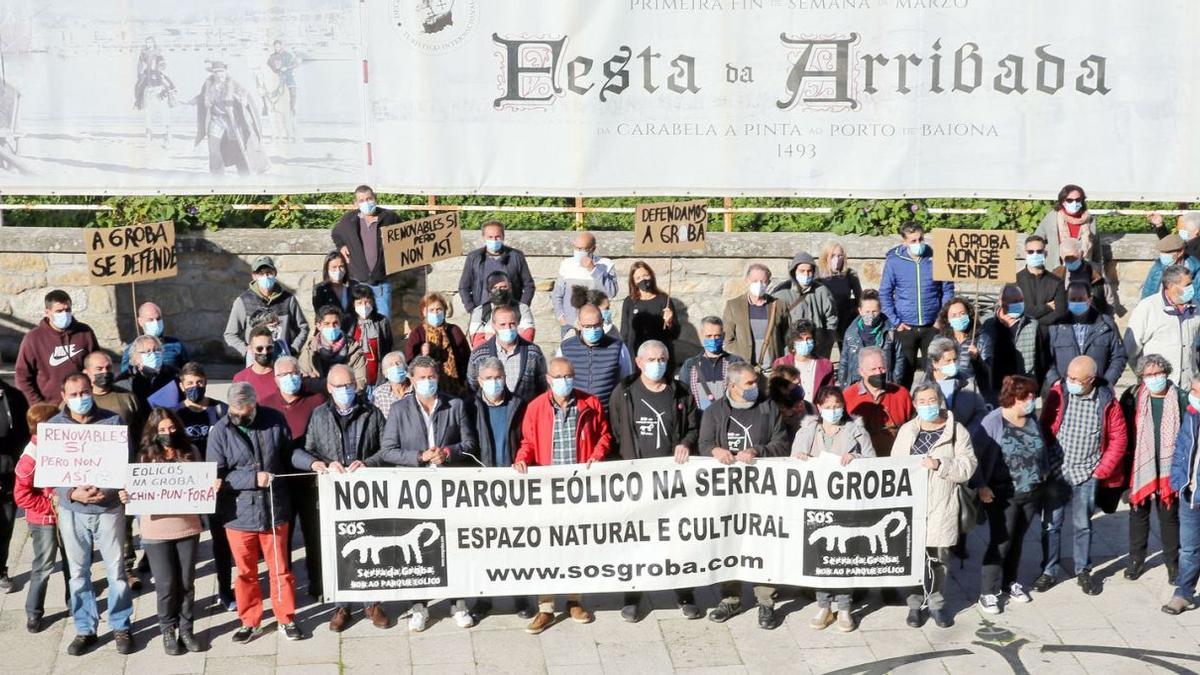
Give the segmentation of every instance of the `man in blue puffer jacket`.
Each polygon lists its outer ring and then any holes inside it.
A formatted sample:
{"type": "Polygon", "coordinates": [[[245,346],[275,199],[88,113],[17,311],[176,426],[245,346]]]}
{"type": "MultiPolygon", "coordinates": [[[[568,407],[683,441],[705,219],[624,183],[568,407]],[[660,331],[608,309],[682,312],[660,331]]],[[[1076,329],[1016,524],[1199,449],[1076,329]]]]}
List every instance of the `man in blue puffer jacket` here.
{"type": "Polygon", "coordinates": [[[929,343],[935,336],[934,323],[942,306],[954,296],[953,282],[942,282],[933,280],[933,253],[924,241],[924,231],[921,225],[909,221],[900,227],[900,234],[904,243],[888,252],[883,270],[880,287],[880,296],[883,313],[893,321],[905,364],[902,385],[909,388],[917,368],[917,356],[918,348],[924,356],[929,343]]]}
{"type": "Polygon", "coordinates": [[[1197,444],[1200,439],[1200,380],[1193,380],[1188,395],[1188,406],[1175,445],[1169,478],[1170,487],[1179,500],[1180,549],[1179,568],[1173,582],[1176,588],[1170,601],[1162,607],[1162,611],[1175,615],[1196,607],[1196,586],[1200,573],[1200,497],[1197,493],[1200,471],[1200,449],[1197,444]]]}

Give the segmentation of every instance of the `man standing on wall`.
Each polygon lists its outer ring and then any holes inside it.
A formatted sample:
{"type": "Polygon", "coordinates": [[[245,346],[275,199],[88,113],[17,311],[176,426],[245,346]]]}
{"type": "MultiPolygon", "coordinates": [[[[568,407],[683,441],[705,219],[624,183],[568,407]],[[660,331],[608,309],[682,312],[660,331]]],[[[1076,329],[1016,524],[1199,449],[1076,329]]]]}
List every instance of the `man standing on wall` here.
{"type": "Polygon", "coordinates": [[[345,213],[331,232],[332,241],[349,263],[350,277],[368,285],[374,293],[376,310],[386,318],[391,320],[391,289],[385,268],[381,229],[401,221],[394,211],[377,207],[376,196],[371,186],[361,185],[355,189],[354,200],[357,210],[345,213]]]}

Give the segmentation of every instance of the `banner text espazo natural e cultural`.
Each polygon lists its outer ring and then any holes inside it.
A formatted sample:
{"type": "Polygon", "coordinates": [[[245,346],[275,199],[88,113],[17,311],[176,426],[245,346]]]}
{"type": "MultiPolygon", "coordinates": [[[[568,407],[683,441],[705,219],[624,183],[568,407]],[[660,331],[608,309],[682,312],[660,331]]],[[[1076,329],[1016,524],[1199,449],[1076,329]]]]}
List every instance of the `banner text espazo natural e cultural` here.
{"type": "Polygon", "coordinates": [[[910,458],[860,459],[845,467],[830,462],[778,459],[725,466],[704,458],[679,465],[668,459],[605,462],[591,466],[536,467],[523,477],[511,469],[362,469],[352,474],[326,474],[319,479],[325,590],[337,601],[393,600],[572,592],[595,593],[701,586],[732,579],[775,584],[834,588],[918,585],[924,565],[927,472],[910,458]]]}

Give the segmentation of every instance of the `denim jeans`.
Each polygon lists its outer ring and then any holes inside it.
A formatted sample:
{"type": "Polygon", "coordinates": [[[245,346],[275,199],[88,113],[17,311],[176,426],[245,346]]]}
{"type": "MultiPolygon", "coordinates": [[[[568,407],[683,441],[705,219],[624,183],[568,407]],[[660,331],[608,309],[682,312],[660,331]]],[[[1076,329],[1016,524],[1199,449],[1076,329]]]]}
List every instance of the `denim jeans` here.
{"type": "Polygon", "coordinates": [[[1043,565],[1044,573],[1056,576],[1062,571],[1061,560],[1061,529],[1069,506],[1074,530],[1073,550],[1075,575],[1091,571],[1092,563],[1090,555],[1092,539],[1091,517],[1096,512],[1095,497],[1097,482],[1095,478],[1091,478],[1078,485],[1071,486],[1069,501],[1052,510],[1050,528],[1044,528],[1043,545],[1043,565]]]}
{"type": "MultiPolygon", "coordinates": [[[[45,599],[50,578],[53,573],[56,556],[62,545],[55,525],[44,525],[30,524],[28,528],[32,539],[33,555],[25,608],[27,618],[40,619],[44,616],[45,599]]],[[[65,584],[69,590],[70,580],[64,554],[63,572],[65,584]]]]}
{"type": "Polygon", "coordinates": [[[386,280],[378,284],[368,284],[374,295],[374,300],[377,311],[383,316],[390,321],[392,317],[391,312],[391,297],[392,291],[390,281],[386,280]]]}
{"type": "Polygon", "coordinates": [[[1179,507],[1180,541],[1179,569],[1176,578],[1175,596],[1191,600],[1195,597],[1197,581],[1200,574],[1200,505],[1191,506],[1190,492],[1185,501],[1182,494],[1179,507]]]}
{"type": "Polygon", "coordinates": [[[1043,485],[1041,492],[1041,535],[1042,557],[1041,566],[1044,574],[1058,579],[1065,575],[1061,563],[1061,534],[1066,508],[1071,498],[1072,488],[1061,476],[1047,480],[1043,485]]]}
{"type": "Polygon", "coordinates": [[[71,595],[70,609],[78,634],[93,635],[97,633],[99,622],[99,610],[92,582],[93,547],[98,549],[104,562],[108,584],[108,624],[113,631],[129,630],[132,611],[132,599],[124,564],[125,517],[122,509],[99,514],[83,514],[61,508],[59,515],[59,527],[63,540],[70,580],[69,584],[71,595]]]}

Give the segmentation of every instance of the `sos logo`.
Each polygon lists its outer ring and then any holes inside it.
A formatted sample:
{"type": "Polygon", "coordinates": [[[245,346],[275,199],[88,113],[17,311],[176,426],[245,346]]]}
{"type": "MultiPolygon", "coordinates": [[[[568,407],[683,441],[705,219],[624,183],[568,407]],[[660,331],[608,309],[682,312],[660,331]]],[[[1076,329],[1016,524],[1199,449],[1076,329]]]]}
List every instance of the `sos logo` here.
{"type": "Polygon", "coordinates": [[[364,534],[365,530],[365,524],[362,522],[341,522],[336,525],[338,535],[343,535],[354,536],[364,534]]]}
{"type": "Polygon", "coordinates": [[[810,525],[825,525],[833,523],[833,513],[829,511],[810,511],[806,511],[806,522],[810,525]]]}

